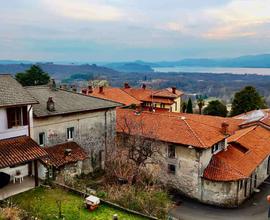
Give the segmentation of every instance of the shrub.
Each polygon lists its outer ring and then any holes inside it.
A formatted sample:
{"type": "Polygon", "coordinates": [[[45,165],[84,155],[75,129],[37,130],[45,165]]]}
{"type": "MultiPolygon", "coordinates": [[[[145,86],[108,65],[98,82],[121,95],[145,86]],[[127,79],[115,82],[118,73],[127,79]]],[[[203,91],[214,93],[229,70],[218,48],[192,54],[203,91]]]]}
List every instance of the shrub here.
{"type": "Polygon", "coordinates": [[[20,220],[27,219],[27,215],[26,212],[16,207],[4,207],[6,208],[1,208],[0,211],[0,220],[20,220]]]}

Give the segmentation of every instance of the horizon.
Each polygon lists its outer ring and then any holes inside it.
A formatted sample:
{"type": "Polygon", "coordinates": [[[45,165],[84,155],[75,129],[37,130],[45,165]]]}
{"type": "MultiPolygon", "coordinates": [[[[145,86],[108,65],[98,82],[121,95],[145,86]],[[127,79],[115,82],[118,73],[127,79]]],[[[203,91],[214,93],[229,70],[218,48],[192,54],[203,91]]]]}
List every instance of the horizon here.
{"type": "Polygon", "coordinates": [[[269,53],[270,49],[269,27],[270,23],[270,0],[255,0],[251,1],[235,0],[207,0],[202,2],[194,0],[187,2],[183,0],[156,1],[130,0],[126,1],[122,0],[59,0],[55,1],[41,0],[15,0],[7,2],[3,2],[0,11],[1,24],[0,37],[0,60],[33,60],[37,62],[127,62],[141,60],[150,62],[180,60],[186,58],[222,58],[269,53]]]}

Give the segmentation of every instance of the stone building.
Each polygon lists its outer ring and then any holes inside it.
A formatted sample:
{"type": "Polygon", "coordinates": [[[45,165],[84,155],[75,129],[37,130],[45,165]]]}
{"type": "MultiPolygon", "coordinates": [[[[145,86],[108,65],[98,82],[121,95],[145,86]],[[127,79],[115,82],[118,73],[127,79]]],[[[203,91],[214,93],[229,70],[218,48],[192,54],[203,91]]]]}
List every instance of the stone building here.
{"type": "Polygon", "coordinates": [[[177,113],[167,113],[135,112],[131,110],[117,109],[117,132],[132,135],[138,135],[136,128],[142,126],[145,138],[153,138],[153,134],[160,147],[160,154],[155,156],[159,159],[160,176],[160,180],[165,184],[176,189],[187,196],[205,203],[221,206],[234,207],[240,204],[253,193],[256,188],[269,176],[269,166],[268,159],[270,152],[270,147],[268,146],[270,139],[270,134],[269,127],[260,125],[260,122],[251,125],[249,120],[238,118],[226,118],[211,116],[177,113]],[[124,129],[126,125],[130,125],[131,132],[124,129]]]}
{"type": "Polygon", "coordinates": [[[88,89],[83,89],[82,92],[91,96],[102,98],[115,101],[121,103],[125,106],[129,106],[134,105],[138,108],[139,107],[144,110],[158,111],[167,112],[181,112],[181,97],[185,94],[181,91],[176,89],[175,87],[157,90],[151,89],[144,85],[140,88],[133,88],[127,83],[125,83],[123,88],[103,87],[103,86],[96,88],[89,87],[88,89]]]}
{"type": "Polygon", "coordinates": [[[30,121],[32,117],[32,105],[39,103],[10,75],[0,75],[0,200],[1,200],[13,195],[33,188],[39,184],[38,174],[38,160],[47,154],[35,141],[30,138],[30,121]],[[10,180],[13,183],[9,183],[10,180]]]}
{"type": "Polygon", "coordinates": [[[31,137],[38,142],[40,146],[47,147],[71,141],[73,141],[80,145],[86,152],[90,159],[86,162],[84,168],[85,172],[89,172],[98,167],[103,167],[106,152],[115,134],[115,127],[116,115],[115,108],[121,104],[114,102],[98,98],[88,96],[74,92],[68,91],[61,89],[56,89],[55,86],[35,86],[33,87],[26,87],[27,91],[40,103],[33,106],[33,119],[31,122],[31,137]]]}

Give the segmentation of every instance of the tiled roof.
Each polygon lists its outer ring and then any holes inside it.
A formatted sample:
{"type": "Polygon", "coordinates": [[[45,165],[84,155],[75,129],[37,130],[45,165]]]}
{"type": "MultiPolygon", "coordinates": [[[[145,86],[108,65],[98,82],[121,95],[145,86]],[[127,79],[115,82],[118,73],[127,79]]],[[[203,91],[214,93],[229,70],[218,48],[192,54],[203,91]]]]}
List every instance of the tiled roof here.
{"type": "Polygon", "coordinates": [[[175,98],[180,96],[183,95],[183,92],[179,90],[175,90],[175,95],[173,92],[172,88],[167,88],[165,89],[159,90],[153,93],[153,96],[160,97],[166,97],[175,98]]]}
{"type": "Polygon", "coordinates": [[[45,151],[34,141],[29,137],[27,136],[19,136],[21,137],[17,137],[6,139],[0,140],[0,168],[2,168],[10,166],[19,165],[19,164],[34,160],[44,156],[47,155],[46,151],[45,151]]]}
{"type": "Polygon", "coordinates": [[[270,131],[266,128],[259,126],[253,126],[234,132],[236,133],[229,138],[230,145],[228,147],[227,151],[222,151],[213,156],[211,161],[207,167],[204,172],[204,178],[216,181],[233,181],[250,177],[252,173],[258,166],[270,153],[269,142],[270,144],[270,131]]]}
{"type": "Polygon", "coordinates": [[[136,99],[132,96],[125,92],[120,88],[106,87],[104,87],[102,93],[99,92],[99,88],[95,88],[92,93],[89,93],[90,96],[94,96],[99,98],[103,98],[109,100],[110,100],[121,103],[127,106],[134,104],[136,105],[140,105],[141,103],[140,101],[136,99]]]}
{"type": "Polygon", "coordinates": [[[235,119],[201,115],[178,113],[163,113],[143,112],[137,115],[134,111],[126,109],[117,109],[117,131],[135,135],[139,135],[157,139],[163,141],[174,143],[201,148],[209,148],[218,142],[223,140],[226,136],[221,133],[221,124],[226,121],[229,125],[229,132],[231,133],[237,129],[242,120],[235,119]],[[129,128],[131,132],[128,131],[129,128]]]}
{"type": "Polygon", "coordinates": [[[39,104],[33,106],[34,117],[42,117],[58,115],[72,113],[81,112],[111,108],[114,108],[121,105],[121,104],[115,102],[102,99],[85,95],[64,90],[60,89],[54,91],[47,86],[35,86],[31,87],[26,87],[30,94],[36,98],[39,102],[39,104]],[[55,111],[47,111],[47,101],[50,96],[55,103],[55,111]]]}
{"type": "Polygon", "coordinates": [[[0,107],[3,107],[21,105],[34,104],[38,103],[22,86],[22,85],[15,80],[11,75],[0,75],[0,107]]]}
{"type": "Polygon", "coordinates": [[[124,91],[138,100],[143,101],[150,102],[154,102],[168,104],[173,104],[175,98],[181,95],[179,91],[177,89],[177,94],[172,94],[174,93],[170,92],[170,89],[157,90],[153,90],[145,88],[123,88],[123,92],[124,91]]]}
{"type": "Polygon", "coordinates": [[[74,163],[78,161],[82,161],[86,159],[88,157],[86,152],[75,142],[68,142],[60,144],[49,147],[44,148],[48,155],[42,158],[43,163],[57,167],[61,167],[62,166],[70,163],[74,163]],[[66,149],[70,149],[71,151],[70,155],[66,155],[65,152],[66,149]]]}

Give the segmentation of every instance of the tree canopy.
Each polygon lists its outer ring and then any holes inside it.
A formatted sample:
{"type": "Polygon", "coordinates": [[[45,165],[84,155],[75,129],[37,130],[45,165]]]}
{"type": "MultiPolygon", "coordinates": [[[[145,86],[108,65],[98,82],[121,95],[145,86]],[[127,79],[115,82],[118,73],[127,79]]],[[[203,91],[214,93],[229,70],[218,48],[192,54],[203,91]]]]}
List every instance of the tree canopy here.
{"type": "Polygon", "coordinates": [[[247,112],[253,110],[265,108],[267,107],[264,98],[255,90],[257,89],[251,86],[246,86],[245,88],[240,91],[235,93],[234,98],[232,104],[231,116],[233,116],[247,112]]]}
{"type": "Polygon", "coordinates": [[[50,79],[50,78],[49,74],[45,72],[37,65],[32,65],[29,69],[24,72],[20,73],[17,73],[15,76],[17,81],[21,83],[24,86],[29,86],[44,85],[49,83],[50,79]]]}
{"type": "Polygon", "coordinates": [[[189,98],[187,106],[186,113],[191,113],[192,115],[193,111],[193,107],[191,98],[189,98]]]}
{"type": "Polygon", "coordinates": [[[208,105],[204,108],[203,112],[205,115],[209,115],[218,116],[226,117],[228,112],[226,107],[223,103],[218,100],[213,100],[215,101],[210,101],[208,105]]]}

